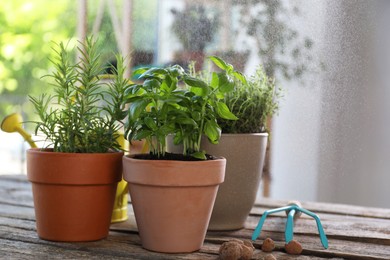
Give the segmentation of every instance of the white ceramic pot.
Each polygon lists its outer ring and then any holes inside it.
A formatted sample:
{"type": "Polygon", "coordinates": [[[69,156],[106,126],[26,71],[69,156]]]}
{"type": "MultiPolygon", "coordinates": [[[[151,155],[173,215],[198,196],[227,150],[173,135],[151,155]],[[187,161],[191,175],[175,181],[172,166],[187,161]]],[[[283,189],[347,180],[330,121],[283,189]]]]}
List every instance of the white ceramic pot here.
{"type": "Polygon", "coordinates": [[[200,146],[208,152],[206,153],[225,157],[227,161],[226,167],[225,182],[221,184],[217,195],[209,225],[209,230],[233,230],[243,228],[247,217],[254,204],[261,179],[268,137],[268,133],[259,133],[257,134],[222,134],[221,138],[218,145],[214,145],[208,142],[205,138],[200,146]]]}

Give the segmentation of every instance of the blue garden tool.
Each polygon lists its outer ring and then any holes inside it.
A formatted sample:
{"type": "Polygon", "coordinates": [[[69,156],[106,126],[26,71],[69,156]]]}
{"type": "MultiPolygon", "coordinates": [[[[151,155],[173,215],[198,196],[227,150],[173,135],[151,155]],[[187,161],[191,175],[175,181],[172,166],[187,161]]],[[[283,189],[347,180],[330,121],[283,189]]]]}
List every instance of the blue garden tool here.
{"type": "Polygon", "coordinates": [[[302,213],[303,213],[315,219],[320,237],[321,242],[323,247],[326,249],[328,248],[328,241],[319,217],[315,214],[301,207],[300,202],[290,202],[287,206],[270,210],[265,211],[252,235],[252,241],[256,240],[260,234],[261,230],[266,218],[270,214],[276,213],[278,212],[285,211],[287,215],[287,220],[285,230],[285,236],[286,244],[293,240],[293,229],[294,219],[298,218],[302,213]]]}

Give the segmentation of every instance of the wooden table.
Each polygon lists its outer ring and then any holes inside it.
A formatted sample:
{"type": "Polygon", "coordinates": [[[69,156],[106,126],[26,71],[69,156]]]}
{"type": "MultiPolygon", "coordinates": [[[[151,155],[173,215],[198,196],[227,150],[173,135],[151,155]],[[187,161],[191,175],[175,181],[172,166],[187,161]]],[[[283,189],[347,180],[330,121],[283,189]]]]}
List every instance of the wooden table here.
{"type": "MultiPolygon", "coordinates": [[[[205,259],[218,259],[218,248],[223,242],[233,238],[250,239],[255,226],[264,210],[286,205],[286,201],[264,200],[254,207],[244,229],[236,231],[224,232],[208,232],[203,246],[200,251],[189,254],[164,254],[148,251],[142,248],[130,206],[129,211],[130,219],[125,222],[112,225],[108,238],[100,241],[84,243],[61,243],[46,241],[39,239],[36,232],[33,203],[32,202],[31,186],[26,180],[26,176],[0,176],[0,259],[53,259],[57,258],[66,259],[205,259]]],[[[278,259],[390,259],[390,209],[369,208],[336,204],[314,203],[301,203],[304,207],[318,214],[321,218],[324,228],[329,240],[329,249],[326,250],[322,248],[314,220],[307,217],[300,218],[296,223],[294,229],[294,239],[300,242],[304,249],[301,256],[292,256],[285,253],[284,248],[284,228],[286,218],[284,214],[274,215],[268,217],[263,228],[260,238],[254,242],[255,250],[254,259],[262,259],[266,255],[260,249],[263,240],[268,236],[276,241],[276,248],[273,255],[278,259]]]]}

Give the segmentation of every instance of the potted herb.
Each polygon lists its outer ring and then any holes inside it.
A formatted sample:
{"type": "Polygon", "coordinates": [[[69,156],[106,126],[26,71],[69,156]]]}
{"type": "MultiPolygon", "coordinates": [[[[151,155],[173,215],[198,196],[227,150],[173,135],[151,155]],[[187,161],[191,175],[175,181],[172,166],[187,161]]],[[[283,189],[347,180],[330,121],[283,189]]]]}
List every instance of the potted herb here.
{"type": "Polygon", "coordinates": [[[114,81],[110,83],[101,83],[100,76],[103,69],[99,61],[99,53],[95,42],[91,39],[87,39],[80,49],[81,61],[75,64],[71,62],[65,47],[61,42],[56,50],[57,56],[53,63],[56,70],[49,76],[54,79],[53,86],[55,91],[53,95],[43,94],[39,97],[30,97],[40,121],[36,122],[35,134],[42,133],[46,136],[45,147],[41,149],[28,149],[27,154],[27,170],[28,178],[32,183],[36,219],[38,236],[43,239],[57,241],[89,241],[101,239],[108,235],[109,228],[117,184],[121,180],[122,166],[121,162],[123,153],[117,140],[119,127],[118,122],[125,117],[123,110],[124,91],[127,87],[127,81],[123,77],[124,70],[123,59],[118,56],[116,73],[114,81]],[[108,84],[108,88],[102,91],[102,84],[108,84]]]}
{"type": "MultiPolygon", "coordinates": [[[[221,119],[218,122],[222,130],[222,135],[219,143],[215,145],[205,140],[201,145],[202,148],[216,155],[225,157],[227,161],[225,181],[220,187],[211,218],[209,226],[209,230],[231,230],[243,228],[247,217],[255,201],[262,173],[268,135],[267,130],[267,121],[278,109],[278,100],[281,94],[279,89],[276,88],[273,80],[267,77],[262,67],[258,67],[254,75],[247,80],[243,81],[235,80],[234,91],[227,93],[224,98],[224,101],[232,112],[238,117],[238,120],[232,121],[221,119]]],[[[221,60],[217,65],[222,69],[232,66],[221,60]]]]}
{"type": "Polygon", "coordinates": [[[208,44],[213,41],[216,32],[218,28],[218,21],[214,15],[206,10],[204,6],[197,4],[189,4],[182,10],[172,9],[171,11],[174,16],[174,20],[171,29],[180,42],[183,48],[181,52],[176,53],[175,61],[181,65],[186,67],[190,61],[196,61],[195,65],[197,70],[201,69],[203,65],[205,56],[204,51],[207,45],[208,44]]]}
{"type": "Polygon", "coordinates": [[[128,181],[131,198],[143,248],[155,251],[173,253],[197,251],[202,246],[219,184],[223,182],[224,178],[226,160],[221,157],[214,157],[201,150],[200,146],[203,134],[213,143],[217,143],[220,137],[220,128],[217,122],[217,116],[230,120],[236,118],[229,110],[223,100],[223,96],[233,89],[233,82],[228,78],[226,73],[213,74],[213,81],[209,83],[190,76],[179,65],[168,67],[143,70],[140,79],[144,80],[142,84],[133,85],[129,90],[129,101],[128,121],[125,134],[129,140],[138,140],[145,139],[150,150],[150,154],[140,154],[123,157],[124,179],[128,181]],[[166,153],[166,137],[171,134],[176,144],[182,144],[183,149],[181,154],[166,153]],[[185,85],[189,88],[185,90],[178,85],[185,85]]]}

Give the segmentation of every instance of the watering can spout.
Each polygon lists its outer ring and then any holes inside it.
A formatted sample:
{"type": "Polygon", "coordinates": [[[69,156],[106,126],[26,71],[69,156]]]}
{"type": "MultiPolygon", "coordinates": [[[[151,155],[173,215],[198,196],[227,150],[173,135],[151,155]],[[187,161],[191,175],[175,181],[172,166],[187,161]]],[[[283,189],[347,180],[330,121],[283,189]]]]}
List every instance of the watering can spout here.
{"type": "Polygon", "coordinates": [[[22,122],[23,120],[21,115],[17,113],[13,113],[13,114],[6,116],[3,120],[1,124],[1,129],[2,131],[10,133],[17,132],[27,141],[32,148],[36,148],[37,147],[33,140],[32,141],[31,135],[26,132],[22,127],[22,122]]]}

